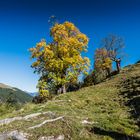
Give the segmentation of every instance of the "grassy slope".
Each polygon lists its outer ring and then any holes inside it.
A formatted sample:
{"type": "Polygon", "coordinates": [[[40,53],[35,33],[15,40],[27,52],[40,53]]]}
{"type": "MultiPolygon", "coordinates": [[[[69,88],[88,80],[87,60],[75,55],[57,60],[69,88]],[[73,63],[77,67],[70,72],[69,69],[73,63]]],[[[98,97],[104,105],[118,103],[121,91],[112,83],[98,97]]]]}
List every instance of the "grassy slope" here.
{"type": "Polygon", "coordinates": [[[29,139],[31,140],[35,140],[42,136],[57,136],[61,134],[65,134],[65,139],[82,140],[87,140],[85,139],[94,140],[108,140],[115,139],[119,140],[132,139],[139,139],[139,128],[137,124],[137,119],[135,119],[131,113],[133,110],[131,107],[126,105],[131,99],[126,96],[124,97],[123,91],[125,90],[124,85],[128,79],[132,79],[136,77],[140,76],[140,64],[138,64],[128,68],[124,68],[120,74],[115,76],[109,80],[98,85],[84,88],[76,92],[68,93],[57,97],[52,101],[47,102],[49,103],[39,105],[29,104],[25,105],[21,110],[10,113],[5,114],[0,116],[1,119],[7,117],[19,116],[23,116],[36,112],[52,111],[57,115],[54,117],[65,115],[64,119],[51,123],[46,124],[39,128],[32,130],[27,130],[28,127],[33,126],[42,122],[47,119],[51,119],[51,116],[42,115],[36,118],[26,121],[16,121],[8,125],[3,125],[5,126],[0,127],[0,132],[8,131],[13,130],[20,130],[26,132],[30,134],[29,139]],[[84,125],[80,122],[86,119],[94,124],[84,125]],[[58,100],[62,100],[59,103],[58,100]]]}

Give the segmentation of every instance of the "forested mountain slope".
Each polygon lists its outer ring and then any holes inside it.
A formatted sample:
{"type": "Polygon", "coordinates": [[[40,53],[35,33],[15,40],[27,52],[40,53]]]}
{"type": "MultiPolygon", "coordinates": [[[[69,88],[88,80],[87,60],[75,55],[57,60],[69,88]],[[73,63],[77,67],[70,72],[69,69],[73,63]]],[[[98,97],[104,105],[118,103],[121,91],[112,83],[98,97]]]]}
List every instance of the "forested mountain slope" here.
{"type": "Polygon", "coordinates": [[[14,88],[10,86],[0,83],[0,102],[6,102],[6,100],[10,97],[15,99],[15,101],[17,101],[19,103],[23,103],[28,102],[32,100],[32,96],[31,96],[27,93],[17,88],[14,88]]]}

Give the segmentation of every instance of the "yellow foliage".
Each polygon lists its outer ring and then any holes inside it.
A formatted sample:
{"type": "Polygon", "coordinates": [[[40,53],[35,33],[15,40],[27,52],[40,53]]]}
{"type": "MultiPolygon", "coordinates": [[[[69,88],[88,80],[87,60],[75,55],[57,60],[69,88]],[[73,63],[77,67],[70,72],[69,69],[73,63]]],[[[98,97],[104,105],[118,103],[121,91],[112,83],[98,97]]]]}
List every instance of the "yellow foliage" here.
{"type": "MultiPolygon", "coordinates": [[[[36,47],[30,49],[32,55],[31,56],[32,58],[36,58],[36,60],[33,64],[32,67],[34,67],[41,74],[45,72],[50,74],[47,75],[53,85],[57,85],[59,84],[61,85],[77,80],[78,75],[83,72],[86,73],[90,63],[89,59],[87,57],[83,57],[81,56],[81,52],[87,50],[88,40],[87,36],[79,31],[79,29],[72,23],[67,21],[62,24],[55,24],[50,30],[50,34],[53,38],[52,42],[51,42],[47,44],[45,40],[40,41],[42,42],[37,43],[36,47]]],[[[44,91],[40,91],[42,92],[40,93],[44,95],[44,91]]]]}
{"type": "Polygon", "coordinates": [[[112,60],[108,57],[108,53],[106,49],[102,48],[101,49],[97,49],[95,53],[95,69],[103,69],[104,70],[113,68],[112,67],[112,60]]]}

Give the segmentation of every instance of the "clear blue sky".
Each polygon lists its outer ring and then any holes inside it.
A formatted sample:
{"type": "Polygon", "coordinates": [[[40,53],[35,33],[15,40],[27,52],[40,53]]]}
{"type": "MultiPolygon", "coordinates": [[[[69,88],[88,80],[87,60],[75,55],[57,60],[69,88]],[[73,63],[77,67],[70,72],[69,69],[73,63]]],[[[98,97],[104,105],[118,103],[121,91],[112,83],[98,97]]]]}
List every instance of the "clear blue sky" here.
{"type": "Polygon", "coordinates": [[[102,38],[106,36],[110,33],[113,33],[123,37],[125,41],[126,46],[125,51],[128,55],[123,62],[123,66],[129,64],[136,62],[140,57],[140,0],[75,0],[1,0],[0,3],[0,82],[3,83],[20,88],[20,89],[32,92],[36,91],[36,86],[38,78],[37,74],[33,74],[33,69],[30,68],[31,63],[30,56],[28,49],[33,46],[43,38],[49,39],[49,29],[48,20],[51,15],[55,15],[59,20],[61,22],[65,21],[65,20],[73,22],[79,29],[89,37],[89,51],[87,55],[93,63],[93,55],[96,48],[100,46],[100,42],[102,38]]]}

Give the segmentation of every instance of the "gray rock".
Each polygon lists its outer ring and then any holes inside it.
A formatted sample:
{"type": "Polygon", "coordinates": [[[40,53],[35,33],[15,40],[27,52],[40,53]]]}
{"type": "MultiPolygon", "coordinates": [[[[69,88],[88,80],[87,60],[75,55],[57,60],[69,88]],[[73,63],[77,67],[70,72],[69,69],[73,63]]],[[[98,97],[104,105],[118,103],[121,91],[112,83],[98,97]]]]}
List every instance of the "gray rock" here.
{"type": "Polygon", "coordinates": [[[37,140],[64,140],[64,135],[60,135],[56,137],[52,136],[45,137],[41,137],[37,140]]]}
{"type": "Polygon", "coordinates": [[[29,140],[25,137],[27,137],[27,134],[22,132],[18,132],[17,130],[13,131],[10,131],[12,132],[0,134],[0,140],[6,140],[10,139],[15,140],[29,140]]]}
{"type": "Polygon", "coordinates": [[[0,125],[8,124],[14,121],[25,120],[26,120],[36,117],[40,115],[54,115],[54,113],[49,111],[47,112],[43,112],[35,113],[22,117],[21,116],[12,118],[8,118],[1,120],[0,121],[0,125]]]}

